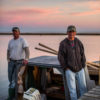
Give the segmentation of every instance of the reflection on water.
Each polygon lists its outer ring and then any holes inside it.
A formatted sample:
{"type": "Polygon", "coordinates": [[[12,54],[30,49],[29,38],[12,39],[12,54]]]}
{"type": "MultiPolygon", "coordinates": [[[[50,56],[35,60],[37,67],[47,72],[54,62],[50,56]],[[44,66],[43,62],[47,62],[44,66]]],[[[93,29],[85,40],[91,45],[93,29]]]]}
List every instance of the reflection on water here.
{"type": "MultiPolygon", "coordinates": [[[[64,39],[67,36],[65,35],[25,35],[21,36],[23,37],[28,41],[30,49],[30,55],[31,59],[33,57],[44,55],[51,55],[51,56],[54,54],[50,54],[43,52],[39,51],[33,48],[38,47],[39,47],[38,44],[38,43],[42,43],[48,46],[54,48],[52,49],[58,50],[59,45],[60,41],[64,39]]],[[[81,39],[80,40],[83,42],[85,49],[86,57],[88,61],[95,61],[99,59],[100,53],[100,36],[92,35],[83,35],[79,36],[80,35],[76,36],[81,39]]],[[[0,90],[2,89],[2,91],[5,86],[7,89],[8,84],[7,71],[7,63],[6,56],[7,58],[6,54],[8,42],[12,37],[11,35],[0,35],[0,90]]],[[[0,91],[0,97],[2,95],[0,91]]]]}

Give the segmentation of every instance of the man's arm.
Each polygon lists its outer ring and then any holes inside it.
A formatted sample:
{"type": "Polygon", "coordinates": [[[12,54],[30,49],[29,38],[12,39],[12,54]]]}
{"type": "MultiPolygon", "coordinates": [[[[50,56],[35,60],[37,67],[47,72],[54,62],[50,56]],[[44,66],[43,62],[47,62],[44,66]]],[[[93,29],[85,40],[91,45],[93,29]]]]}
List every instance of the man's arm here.
{"type": "Polygon", "coordinates": [[[58,59],[62,68],[65,69],[67,65],[66,66],[65,60],[65,56],[64,58],[65,53],[64,55],[64,49],[63,44],[60,44],[58,54],[58,59]]]}
{"type": "Polygon", "coordinates": [[[25,47],[24,50],[25,48],[25,58],[23,62],[24,65],[28,64],[29,56],[30,56],[29,47],[25,47]]]}
{"type": "Polygon", "coordinates": [[[30,55],[29,48],[30,47],[25,47],[25,59],[28,60],[30,55]]]}
{"type": "Polygon", "coordinates": [[[7,60],[9,63],[10,59],[10,53],[8,49],[7,51],[7,60]]]}
{"type": "Polygon", "coordinates": [[[82,43],[81,44],[81,57],[82,67],[84,68],[86,64],[86,59],[84,51],[84,47],[82,43]]]}

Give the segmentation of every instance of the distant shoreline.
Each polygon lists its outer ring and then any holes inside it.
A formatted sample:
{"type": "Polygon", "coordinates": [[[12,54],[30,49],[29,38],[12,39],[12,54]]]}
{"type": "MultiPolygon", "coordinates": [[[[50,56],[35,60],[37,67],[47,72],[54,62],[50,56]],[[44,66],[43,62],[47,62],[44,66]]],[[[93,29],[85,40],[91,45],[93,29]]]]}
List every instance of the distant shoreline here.
{"type": "MultiPolygon", "coordinates": [[[[21,33],[21,35],[66,35],[66,33],[21,33]]],[[[100,35],[100,33],[77,33],[77,35],[100,35]]],[[[0,35],[12,35],[12,33],[0,33],[0,35]]]]}

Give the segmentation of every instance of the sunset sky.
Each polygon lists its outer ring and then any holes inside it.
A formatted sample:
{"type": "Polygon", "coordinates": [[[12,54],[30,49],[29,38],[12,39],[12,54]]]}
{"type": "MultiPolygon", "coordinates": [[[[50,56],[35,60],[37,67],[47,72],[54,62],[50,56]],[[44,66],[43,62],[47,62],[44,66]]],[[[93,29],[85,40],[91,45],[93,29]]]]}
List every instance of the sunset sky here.
{"type": "Polygon", "coordinates": [[[90,32],[88,33],[99,32],[100,34],[100,0],[0,0],[0,32],[11,32],[11,28],[14,26],[16,26],[20,27],[22,33],[23,32],[66,32],[67,26],[70,25],[75,25],[77,28],[77,32],[90,32]]]}

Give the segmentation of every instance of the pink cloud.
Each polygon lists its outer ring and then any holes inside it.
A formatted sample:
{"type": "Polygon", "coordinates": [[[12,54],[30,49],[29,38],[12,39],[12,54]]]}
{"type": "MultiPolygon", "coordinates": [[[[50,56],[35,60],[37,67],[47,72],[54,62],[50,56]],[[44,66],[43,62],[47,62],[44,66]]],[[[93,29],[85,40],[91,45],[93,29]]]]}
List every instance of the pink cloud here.
{"type": "MultiPolygon", "coordinates": [[[[45,25],[45,22],[46,24],[48,19],[54,19],[51,17],[53,14],[53,17],[56,16],[56,17],[60,15],[55,15],[61,13],[60,12],[59,9],[55,7],[56,8],[49,9],[51,8],[46,9],[34,8],[30,8],[26,9],[26,8],[21,9],[12,11],[13,10],[7,11],[2,11],[4,10],[0,11],[1,15],[0,18],[1,16],[0,20],[1,24],[11,24],[16,23],[14,24],[19,23],[20,25],[20,23],[28,25],[33,24],[39,25],[43,25],[43,22],[45,25]]],[[[48,21],[50,23],[51,20],[48,21]]]]}
{"type": "MultiPolygon", "coordinates": [[[[78,10],[79,11],[80,10],[80,16],[82,13],[81,13],[81,10],[84,10],[84,11],[89,12],[89,15],[92,14],[92,11],[93,13],[97,13],[98,12],[99,13],[99,9],[100,9],[100,0],[75,0],[76,1],[72,0],[72,2],[66,2],[66,5],[69,5],[73,7],[70,7],[70,11],[74,11],[74,13],[76,13],[76,11],[75,10],[78,10]],[[77,2],[77,1],[79,1],[77,2]],[[76,9],[74,10],[74,9],[76,9]]],[[[77,13],[78,13],[78,12],[77,13]]],[[[88,15],[88,14],[87,15],[88,15]]]]}
{"type": "Polygon", "coordinates": [[[88,9],[89,8],[93,10],[97,10],[96,9],[100,8],[100,0],[95,1],[87,2],[88,9]]]}
{"type": "Polygon", "coordinates": [[[16,23],[16,24],[22,21],[23,19],[23,17],[22,16],[10,17],[9,16],[7,17],[1,18],[0,21],[1,23],[0,24],[3,25],[16,23]]]}
{"type": "MultiPolygon", "coordinates": [[[[19,1],[17,2],[22,1],[27,1],[28,3],[28,0],[13,0],[15,1],[19,1]]],[[[29,0],[32,1],[41,1],[39,0],[29,0]]]]}
{"type": "Polygon", "coordinates": [[[45,10],[33,8],[34,9],[22,9],[10,11],[6,11],[2,13],[5,14],[12,14],[10,15],[19,14],[39,14],[46,13],[46,11],[45,10]]]}
{"type": "Polygon", "coordinates": [[[78,12],[70,13],[70,15],[78,16],[82,16],[91,15],[100,14],[100,7],[99,9],[91,11],[82,12],[78,12]]]}
{"type": "Polygon", "coordinates": [[[39,14],[47,14],[56,13],[60,13],[59,9],[58,8],[54,8],[50,9],[52,8],[45,9],[41,8],[43,9],[39,8],[22,8],[24,9],[19,9],[6,11],[0,11],[1,14],[5,14],[8,15],[6,14],[10,15],[14,15],[17,14],[15,15],[19,14],[23,15],[32,14],[36,14],[34,15],[39,14]]]}

